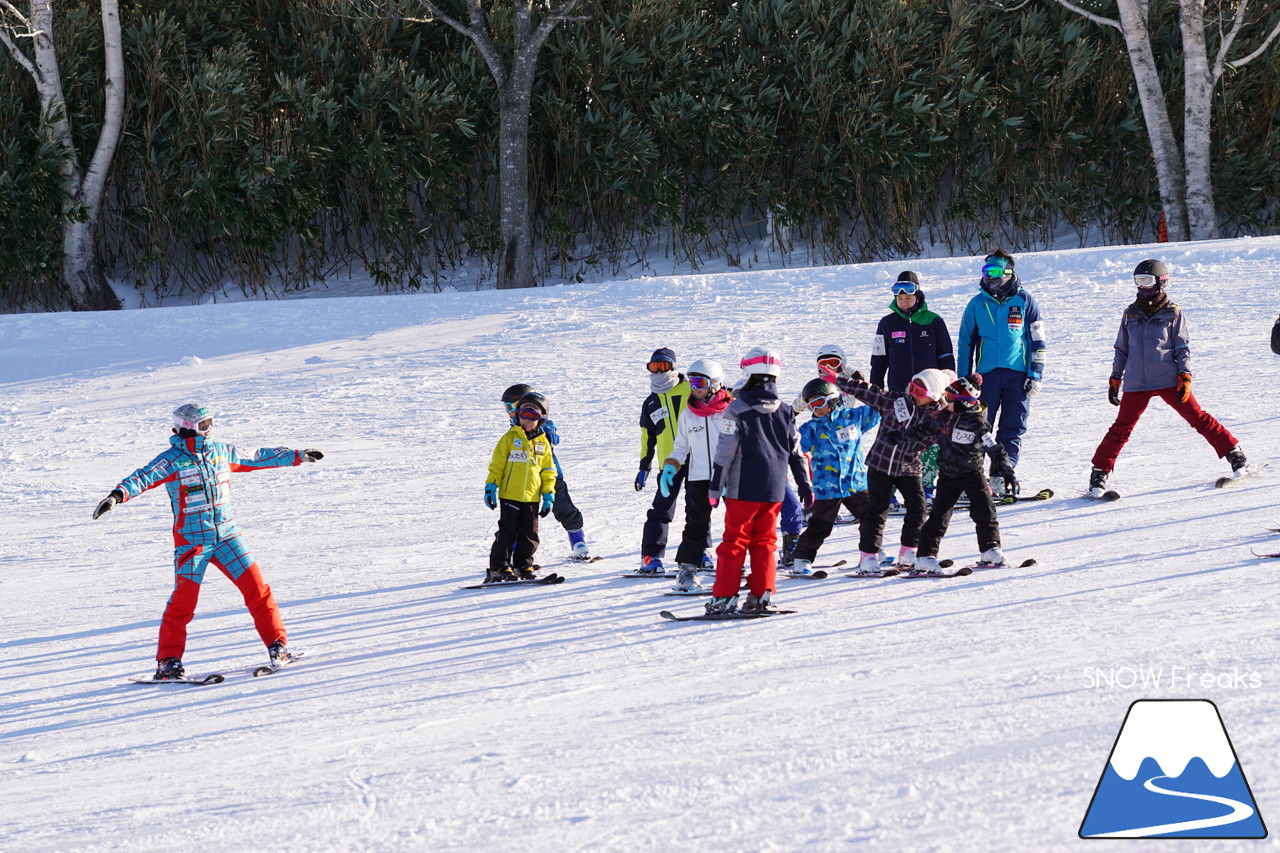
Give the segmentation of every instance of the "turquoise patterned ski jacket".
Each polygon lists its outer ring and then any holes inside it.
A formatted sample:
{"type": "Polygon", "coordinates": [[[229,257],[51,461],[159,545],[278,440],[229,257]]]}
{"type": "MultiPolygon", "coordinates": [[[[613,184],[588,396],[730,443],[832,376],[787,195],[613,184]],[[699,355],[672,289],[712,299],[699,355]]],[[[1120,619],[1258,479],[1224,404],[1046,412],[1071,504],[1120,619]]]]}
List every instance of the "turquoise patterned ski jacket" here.
{"type": "Polygon", "coordinates": [[[867,432],[879,425],[881,418],[879,412],[868,406],[859,406],[855,408],[841,407],[823,417],[813,417],[800,427],[801,448],[809,457],[815,499],[822,500],[845,497],[867,489],[867,470],[862,439],[867,432]]]}
{"type": "Polygon", "coordinates": [[[199,436],[184,438],[174,435],[169,438],[171,447],[121,481],[117,487],[124,495],[125,502],[156,486],[164,485],[168,492],[174,517],[174,545],[209,545],[240,532],[229,505],[229,474],[300,465],[305,451],[286,448],[261,449],[251,458],[241,457],[234,446],[199,436]]]}

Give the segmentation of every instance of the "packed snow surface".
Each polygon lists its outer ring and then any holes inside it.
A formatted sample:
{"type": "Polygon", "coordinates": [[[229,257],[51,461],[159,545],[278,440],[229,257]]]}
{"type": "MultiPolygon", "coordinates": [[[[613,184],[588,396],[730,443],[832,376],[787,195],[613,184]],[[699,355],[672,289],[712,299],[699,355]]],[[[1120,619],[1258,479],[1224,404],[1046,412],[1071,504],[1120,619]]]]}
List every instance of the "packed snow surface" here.
{"type": "MultiPolygon", "coordinates": [[[[619,578],[637,565],[641,526],[655,487],[634,491],[646,359],[657,346],[722,361],[734,377],[741,354],[758,343],[782,352],[784,400],[812,378],[816,348],[834,340],[863,368],[900,263],[673,277],[525,290],[252,302],[84,314],[0,316],[0,843],[0,851],[291,851],[1070,850],[1130,703],[1141,698],[1205,698],[1216,703],[1264,819],[1280,820],[1280,686],[1276,562],[1250,553],[1280,551],[1276,405],[1280,360],[1269,351],[1280,238],[1023,253],[1016,269],[1046,315],[1050,358],[1017,471],[1026,490],[1054,489],[1054,499],[1000,510],[1005,552],[1039,565],[950,580],[780,580],[775,601],[798,614],[742,623],[669,623],[658,611],[696,612],[702,600],[662,597],[669,582],[619,578]],[[304,662],[265,679],[247,673],[266,656],[235,588],[216,571],[208,574],[185,658],[190,673],[225,672],[226,682],[207,687],[130,685],[126,678],[152,671],[158,622],[172,583],[171,515],[165,494],[154,490],[91,522],[92,509],[118,482],[165,447],[172,408],[195,399],[216,409],[215,436],[248,451],[280,445],[324,450],[322,463],[233,477],[234,508],[304,662]],[[1144,257],[1162,257],[1174,267],[1170,291],[1191,322],[1196,397],[1232,431],[1262,475],[1215,490],[1228,464],[1161,402],[1149,408],[1111,478],[1121,502],[1083,500],[1091,454],[1116,413],[1105,397],[1119,315],[1134,295],[1129,272],[1144,257]],[[563,439],[559,452],[598,564],[568,564],[565,532],[548,517],[538,561],[569,579],[554,587],[460,591],[481,578],[497,519],[481,502],[485,467],[505,424],[500,391],[523,380],[547,394],[563,439]]],[[[964,305],[976,291],[979,257],[914,261],[930,305],[956,334],[964,305]]],[[[971,521],[958,512],[940,555],[966,561],[977,554],[971,521]]],[[[856,557],[856,530],[839,526],[817,562],[856,557]]],[[[1182,850],[1234,849],[1228,841],[1165,842],[1182,850]]],[[[899,520],[890,518],[885,548],[895,548],[899,520]]]]}

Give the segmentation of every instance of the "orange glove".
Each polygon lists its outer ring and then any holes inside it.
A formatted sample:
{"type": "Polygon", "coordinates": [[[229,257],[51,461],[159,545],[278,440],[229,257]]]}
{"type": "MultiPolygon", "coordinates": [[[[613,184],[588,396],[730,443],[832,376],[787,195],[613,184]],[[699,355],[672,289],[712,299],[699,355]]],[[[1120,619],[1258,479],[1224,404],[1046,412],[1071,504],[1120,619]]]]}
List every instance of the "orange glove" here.
{"type": "Polygon", "coordinates": [[[1177,398],[1180,403],[1184,403],[1188,401],[1191,395],[1192,376],[1188,373],[1180,373],[1177,378],[1177,398]]]}
{"type": "Polygon", "coordinates": [[[1115,406],[1119,406],[1121,402],[1120,398],[1121,380],[1118,376],[1109,378],[1108,399],[1111,404],[1115,406]]]}

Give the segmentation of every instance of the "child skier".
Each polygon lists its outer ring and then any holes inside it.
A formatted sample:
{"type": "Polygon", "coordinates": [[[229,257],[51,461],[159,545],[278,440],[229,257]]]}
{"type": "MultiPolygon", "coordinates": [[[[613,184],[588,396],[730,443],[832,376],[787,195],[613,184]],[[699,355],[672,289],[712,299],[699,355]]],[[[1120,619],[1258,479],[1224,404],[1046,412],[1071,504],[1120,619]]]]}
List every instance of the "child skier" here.
{"type": "MultiPolygon", "coordinates": [[[[650,376],[651,393],[644,400],[640,417],[641,437],[641,456],[634,486],[637,492],[644,489],[655,455],[660,461],[670,457],[679,418],[689,397],[690,389],[684,377],[675,370],[675,352],[663,346],[653,353],[647,365],[650,376]]],[[[678,472],[666,497],[659,491],[654,497],[643,528],[640,573],[665,574],[662,559],[666,548],[669,526],[674,516],[676,499],[684,480],[684,473],[678,472]]]]}
{"type": "Polygon", "coordinates": [[[1168,299],[1165,288],[1170,276],[1168,264],[1151,258],[1138,264],[1132,276],[1138,289],[1135,301],[1125,309],[1114,346],[1115,352],[1107,397],[1120,411],[1094,453],[1087,495],[1101,498],[1117,458],[1151,399],[1158,396],[1194,428],[1231,467],[1233,476],[1238,477],[1250,473],[1245,456],[1232,434],[1210,414],[1202,410],[1191,390],[1192,380],[1187,322],[1179,307],[1168,299]]]}
{"type": "Polygon", "coordinates": [[[823,377],[879,412],[883,419],[866,461],[868,469],[868,506],[860,521],[860,559],[856,574],[877,575],[881,573],[879,551],[891,496],[895,487],[903,497],[906,512],[903,521],[897,566],[907,568],[914,566],[919,532],[924,519],[925,509],[920,456],[929,441],[911,438],[904,432],[939,409],[939,402],[947,383],[946,375],[940,370],[931,367],[913,376],[906,392],[885,392],[863,381],[840,379],[828,371],[823,377]]]}
{"type": "Polygon", "coordinates": [[[696,592],[702,588],[695,575],[702,564],[710,533],[712,508],[708,498],[709,485],[724,411],[732,401],[731,395],[722,388],[723,369],[719,363],[706,359],[697,359],[689,366],[687,380],[691,389],[690,399],[679,419],[671,456],[665,459],[659,481],[659,491],[664,497],[670,494],[676,477],[683,467],[685,474],[685,525],[676,557],[679,572],[675,589],[681,592],[696,592]]]}
{"type": "Polygon", "coordinates": [[[533,558],[539,544],[538,519],[550,513],[554,502],[556,474],[550,443],[541,430],[549,412],[545,398],[537,392],[528,392],[518,400],[515,413],[517,422],[499,440],[493,452],[484,491],[484,503],[491,509],[502,507],[485,583],[534,578],[533,558]]]}
{"type": "Polygon", "coordinates": [[[1002,551],[996,510],[988,480],[984,474],[984,454],[991,455],[992,467],[1016,493],[1017,481],[1003,446],[996,441],[985,415],[985,407],[979,400],[980,379],[976,374],[968,378],[959,378],[947,386],[943,399],[950,407],[908,429],[907,434],[913,438],[936,439],[938,448],[939,477],[932,509],[920,533],[915,573],[941,574],[937,556],[941,539],[945,536],[954,507],[962,494],[968,496],[970,516],[975,523],[980,555],[979,563],[995,567],[1008,565],[1002,551]]]}
{"type": "Polygon", "coordinates": [[[794,552],[793,574],[812,574],[812,563],[819,549],[832,530],[837,513],[843,504],[857,521],[867,509],[867,473],[861,437],[881,422],[880,414],[868,406],[846,407],[840,390],[828,380],[819,378],[810,381],[803,387],[802,396],[813,417],[799,428],[801,451],[809,456],[813,483],[814,501],[809,523],[800,536],[794,552]]]}
{"type": "Polygon", "coordinates": [[[239,588],[259,635],[268,651],[273,667],[283,666],[293,658],[286,646],[286,632],[270,587],[265,583],[258,566],[243,543],[229,503],[229,474],[300,465],[323,458],[321,451],[264,447],[251,458],[241,457],[234,446],[208,438],[215,422],[211,408],[190,402],[174,410],[170,448],[124,479],[94,510],[93,519],[157,486],[164,485],[168,491],[174,516],[175,584],[163,614],[159,635],[155,681],[182,679],[187,627],[193,617],[206,570],[212,563],[239,588]]]}
{"type": "MultiPolygon", "coordinates": [[[[548,417],[540,428],[552,447],[552,458],[556,471],[555,496],[552,513],[567,533],[572,552],[571,559],[586,563],[591,557],[583,531],[583,517],[570,496],[558,455],[554,449],[561,443],[555,423],[548,417]]],[[[518,422],[516,414],[517,404],[521,397],[536,390],[531,386],[526,384],[515,384],[504,390],[501,398],[512,426],[516,426],[518,422]]]]}
{"type": "Polygon", "coordinates": [[[751,559],[750,593],[742,609],[746,613],[767,611],[775,584],[778,516],[790,466],[801,503],[811,507],[814,500],[807,467],[799,448],[799,438],[792,409],[781,402],[774,386],[782,361],[775,351],[755,346],[740,362],[748,378],[740,394],[724,411],[709,491],[711,506],[717,505],[722,494],[726,500],[725,531],[717,553],[717,568],[712,600],[705,606],[708,615],[734,612],[748,551],[751,559]]]}

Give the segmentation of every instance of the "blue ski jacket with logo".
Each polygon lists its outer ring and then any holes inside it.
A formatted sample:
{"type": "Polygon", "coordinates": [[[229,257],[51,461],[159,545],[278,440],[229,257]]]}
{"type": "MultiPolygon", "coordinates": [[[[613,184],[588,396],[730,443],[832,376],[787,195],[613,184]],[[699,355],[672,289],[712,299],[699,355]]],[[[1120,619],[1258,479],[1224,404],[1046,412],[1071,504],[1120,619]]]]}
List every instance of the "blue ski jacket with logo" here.
{"type": "Polygon", "coordinates": [[[1031,379],[1042,380],[1046,343],[1043,321],[1036,300],[1023,289],[1015,275],[1011,282],[1001,289],[1009,294],[1001,298],[983,290],[972,298],[964,312],[958,338],[959,365],[958,372],[962,377],[975,371],[981,374],[999,368],[1005,368],[1024,373],[1031,379]]]}

